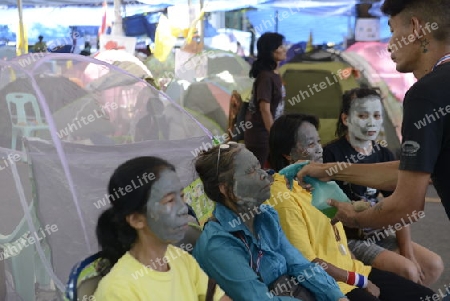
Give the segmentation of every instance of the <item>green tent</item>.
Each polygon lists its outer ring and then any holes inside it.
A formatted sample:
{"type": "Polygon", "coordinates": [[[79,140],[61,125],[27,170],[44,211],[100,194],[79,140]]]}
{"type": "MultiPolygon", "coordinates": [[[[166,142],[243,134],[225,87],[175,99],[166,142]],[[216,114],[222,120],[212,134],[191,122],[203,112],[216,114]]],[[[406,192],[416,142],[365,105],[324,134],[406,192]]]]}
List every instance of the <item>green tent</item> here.
{"type": "Polygon", "coordinates": [[[281,67],[280,70],[286,90],[286,96],[285,113],[302,113],[316,115],[320,120],[320,128],[319,132],[323,145],[334,139],[337,119],[340,112],[342,96],[344,91],[359,87],[362,83],[355,76],[352,66],[344,61],[336,54],[322,50],[311,53],[298,55],[289,62],[281,67]]]}

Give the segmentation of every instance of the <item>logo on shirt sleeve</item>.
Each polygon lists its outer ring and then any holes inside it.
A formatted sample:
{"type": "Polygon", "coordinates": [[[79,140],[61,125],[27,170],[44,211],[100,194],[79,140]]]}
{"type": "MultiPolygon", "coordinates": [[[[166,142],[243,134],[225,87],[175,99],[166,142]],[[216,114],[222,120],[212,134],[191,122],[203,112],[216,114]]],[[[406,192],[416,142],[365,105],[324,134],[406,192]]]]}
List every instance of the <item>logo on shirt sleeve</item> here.
{"type": "Polygon", "coordinates": [[[416,154],[420,148],[420,144],[414,141],[408,140],[409,141],[405,141],[402,145],[402,155],[405,156],[416,156],[416,154]]]}

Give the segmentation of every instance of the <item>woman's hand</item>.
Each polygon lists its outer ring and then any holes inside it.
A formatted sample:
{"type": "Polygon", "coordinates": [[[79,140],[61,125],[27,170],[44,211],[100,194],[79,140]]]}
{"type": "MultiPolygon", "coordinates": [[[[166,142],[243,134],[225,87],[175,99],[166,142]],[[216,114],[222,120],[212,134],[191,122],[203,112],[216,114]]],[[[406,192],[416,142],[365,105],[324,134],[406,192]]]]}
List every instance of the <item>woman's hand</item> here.
{"type": "Polygon", "coordinates": [[[345,297],[343,298],[339,298],[338,301],[349,301],[349,299],[345,297]]]}
{"type": "Polygon", "coordinates": [[[377,298],[379,297],[380,293],[380,289],[374,284],[369,280],[368,283],[368,287],[367,285],[366,291],[367,291],[377,298]]]}

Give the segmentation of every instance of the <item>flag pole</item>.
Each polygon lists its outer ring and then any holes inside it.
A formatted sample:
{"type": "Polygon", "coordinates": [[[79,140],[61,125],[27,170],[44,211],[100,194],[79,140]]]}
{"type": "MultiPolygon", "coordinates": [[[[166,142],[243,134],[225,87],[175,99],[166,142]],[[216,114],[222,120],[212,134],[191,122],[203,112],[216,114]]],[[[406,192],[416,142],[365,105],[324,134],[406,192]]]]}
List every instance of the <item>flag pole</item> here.
{"type": "Polygon", "coordinates": [[[21,55],[25,54],[27,53],[27,49],[25,49],[25,44],[26,46],[25,39],[25,35],[23,21],[23,13],[22,0],[17,0],[18,11],[19,15],[19,35],[20,35],[18,43],[19,45],[18,50],[19,50],[21,55]]]}

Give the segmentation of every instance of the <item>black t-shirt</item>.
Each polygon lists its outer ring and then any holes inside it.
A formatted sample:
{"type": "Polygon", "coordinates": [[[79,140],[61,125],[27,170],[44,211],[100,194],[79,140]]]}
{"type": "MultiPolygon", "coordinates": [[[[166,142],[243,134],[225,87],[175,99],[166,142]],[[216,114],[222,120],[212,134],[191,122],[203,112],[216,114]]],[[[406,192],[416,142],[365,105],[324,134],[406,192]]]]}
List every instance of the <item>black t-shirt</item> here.
{"type": "Polygon", "coordinates": [[[284,103],[283,98],[285,93],[281,77],[280,75],[272,71],[261,71],[255,80],[253,91],[254,95],[249,107],[247,118],[247,120],[252,122],[253,127],[259,127],[265,130],[265,128],[259,105],[261,101],[270,102],[270,110],[274,120],[278,118],[284,112],[284,103]]]}
{"type": "MultiPolygon", "coordinates": [[[[345,137],[343,137],[330,143],[324,147],[323,154],[323,159],[324,163],[333,162],[348,162],[352,164],[363,163],[363,164],[387,162],[395,160],[393,153],[390,150],[378,143],[373,142],[373,148],[371,153],[366,156],[356,151],[347,140],[345,137]]],[[[389,191],[380,191],[369,187],[351,184],[346,182],[336,181],[336,182],[348,197],[353,201],[358,201],[362,199],[375,202],[377,197],[380,192],[386,197],[393,193],[389,191]]],[[[340,166],[336,166],[336,168],[345,168],[345,166],[341,164],[340,166]]]]}
{"type": "Polygon", "coordinates": [[[450,64],[448,63],[437,67],[434,71],[425,76],[412,86],[405,96],[403,107],[404,113],[402,128],[402,149],[400,163],[400,170],[423,172],[430,173],[435,187],[450,219],[450,98],[450,64]]]}

